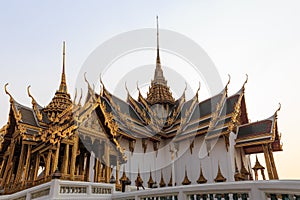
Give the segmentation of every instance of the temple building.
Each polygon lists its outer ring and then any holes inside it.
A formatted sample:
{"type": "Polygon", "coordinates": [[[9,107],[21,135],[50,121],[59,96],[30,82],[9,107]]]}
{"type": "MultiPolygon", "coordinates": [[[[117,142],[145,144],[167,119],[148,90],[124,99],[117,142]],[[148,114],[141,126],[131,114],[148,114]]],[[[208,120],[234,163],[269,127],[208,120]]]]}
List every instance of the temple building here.
{"type": "Polygon", "coordinates": [[[121,191],[121,184],[150,188],[223,182],[229,182],[259,179],[259,169],[263,179],[279,179],[274,159],[273,152],[282,151],[282,147],[277,123],[278,108],[271,117],[251,123],[248,118],[245,96],[245,88],[248,78],[241,85],[240,90],[233,94],[228,94],[230,79],[221,92],[203,101],[198,100],[200,87],[191,99],[186,99],[185,92],[177,99],[173,97],[164,74],[160,57],[158,45],[153,79],[146,95],[139,92],[137,99],[133,98],[129,92],[126,100],[119,98],[110,92],[101,80],[100,92],[94,91],[86,79],[88,92],[83,102],[82,97],[72,99],[68,91],[65,69],[65,44],[63,44],[63,56],[61,80],[59,87],[49,105],[41,106],[30,92],[30,86],[28,86],[28,95],[32,102],[32,106],[28,107],[18,102],[9,91],[7,83],[4,89],[9,98],[10,103],[8,121],[0,130],[0,187],[2,194],[10,194],[57,179],[75,181],[98,182],[115,184],[117,189],[121,191]],[[264,154],[266,165],[262,166],[256,158],[256,163],[251,163],[250,155],[264,154]],[[266,166],[267,175],[263,173],[266,166]]]}

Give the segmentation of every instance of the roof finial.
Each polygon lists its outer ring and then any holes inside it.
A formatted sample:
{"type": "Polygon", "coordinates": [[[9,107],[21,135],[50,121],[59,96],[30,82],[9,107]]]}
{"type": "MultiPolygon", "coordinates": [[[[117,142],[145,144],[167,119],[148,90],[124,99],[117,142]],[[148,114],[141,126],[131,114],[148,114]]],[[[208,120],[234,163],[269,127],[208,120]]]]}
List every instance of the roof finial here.
{"type": "Polygon", "coordinates": [[[199,80],[199,85],[197,91],[196,90],[196,95],[195,95],[198,100],[199,95],[198,97],[201,86],[201,82],[199,80]]]}
{"type": "Polygon", "coordinates": [[[137,89],[139,93],[140,96],[141,94],[141,92],[138,84],[138,80],[136,83],[137,89]]]}
{"type": "Polygon", "coordinates": [[[75,104],[77,97],[77,88],[75,88],[75,93],[73,103],[75,104]]]}
{"type": "MultiPolygon", "coordinates": [[[[84,81],[87,83],[88,87],[89,90],[93,90],[95,89],[92,89],[91,85],[90,85],[89,81],[88,81],[86,76],[87,72],[85,72],[84,75],[84,81]]],[[[93,85],[93,87],[94,87],[94,86],[93,85]]]]}
{"type": "Polygon", "coordinates": [[[13,97],[12,96],[7,89],[7,87],[9,84],[10,83],[6,83],[4,87],[5,93],[10,97],[10,101],[12,104],[13,100],[13,97]]]}
{"type": "Polygon", "coordinates": [[[160,64],[160,60],[159,49],[159,29],[158,20],[158,16],[156,16],[156,20],[157,30],[157,56],[156,63],[159,64],[160,64]]]}
{"type": "Polygon", "coordinates": [[[36,101],[30,92],[30,86],[31,88],[30,84],[27,88],[27,91],[28,95],[32,100],[32,105],[37,117],[39,121],[42,121],[43,118],[41,113],[40,112],[38,105],[36,101]]]}
{"type": "Polygon", "coordinates": [[[125,88],[127,92],[128,96],[130,93],[127,86],[127,81],[125,81],[125,88]]]}
{"type": "Polygon", "coordinates": [[[60,86],[59,88],[59,92],[67,93],[66,77],[65,72],[65,41],[63,41],[63,62],[62,73],[60,86]]]}
{"type": "Polygon", "coordinates": [[[83,93],[82,87],[80,91],[81,91],[80,97],[78,101],[78,105],[81,106],[81,102],[83,93]]]}
{"type": "MultiPolygon", "coordinates": [[[[228,81],[225,88],[227,89],[228,86],[231,80],[231,78],[230,74],[228,74],[228,78],[229,76],[228,81]]],[[[248,80],[248,75],[247,78],[248,80]]]]}
{"type": "Polygon", "coordinates": [[[248,81],[248,74],[246,74],[246,79],[243,85],[243,90],[245,86],[248,81]]]}
{"type": "Polygon", "coordinates": [[[281,103],[279,103],[279,106],[275,113],[275,117],[277,117],[278,110],[279,112],[281,109],[281,103]]]}

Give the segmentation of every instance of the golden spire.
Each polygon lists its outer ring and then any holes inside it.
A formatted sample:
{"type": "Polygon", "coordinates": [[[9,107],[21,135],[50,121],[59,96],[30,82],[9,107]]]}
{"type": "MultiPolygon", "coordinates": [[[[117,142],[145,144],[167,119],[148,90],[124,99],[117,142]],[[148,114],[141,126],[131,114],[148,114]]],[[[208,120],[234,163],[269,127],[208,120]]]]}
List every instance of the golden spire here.
{"type": "Polygon", "coordinates": [[[223,176],[221,171],[219,161],[218,164],[218,172],[216,178],[213,180],[216,182],[225,182],[226,180],[227,179],[223,176]]]}
{"type": "Polygon", "coordinates": [[[183,179],[182,185],[190,185],[191,183],[191,182],[188,177],[187,174],[187,170],[185,165],[185,174],[184,181],[183,179]]]}
{"type": "Polygon", "coordinates": [[[175,101],[169,88],[167,85],[167,82],[163,74],[163,70],[162,70],[159,52],[159,33],[158,20],[158,16],[156,17],[157,23],[157,49],[156,66],[155,71],[154,78],[151,82],[151,85],[147,94],[147,101],[151,104],[153,105],[157,103],[165,103],[174,104],[175,101]]]}
{"type": "Polygon", "coordinates": [[[124,182],[128,180],[126,174],[125,169],[125,165],[123,168],[122,178],[121,176],[120,181],[123,182],[124,182]]]}
{"type": "Polygon", "coordinates": [[[152,173],[150,169],[150,175],[149,179],[147,183],[148,183],[148,188],[152,188],[154,183],[152,176],[152,173]]]}
{"type": "Polygon", "coordinates": [[[201,164],[200,165],[200,173],[199,177],[197,181],[198,184],[203,184],[207,182],[207,179],[204,177],[201,164]]]}
{"type": "Polygon", "coordinates": [[[156,84],[161,84],[166,86],[167,83],[164,77],[161,65],[160,57],[159,52],[159,31],[158,20],[158,16],[156,16],[157,24],[157,49],[156,66],[155,73],[153,82],[156,84]]]}
{"type": "Polygon", "coordinates": [[[255,180],[258,180],[258,170],[261,170],[261,173],[264,181],[266,179],[265,176],[264,171],[265,167],[262,166],[258,160],[257,154],[256,156],[256,161],[254,167],[252,168],[254,171],[255,176],[255,180]]]}
{"type": "Polygon", "coordinates": [[[259,170],[264,169],[266,168],[262,166],[258,160],[257,154],[256,156],[256,161],[254,167],[251,169],[255,170],[259,170]]]}
{"type": "Polygon", "coordinates": [[[65,40],[63,43],[63,59],[62,70],[61,81],[59,89],[59,92],[66,93],[67,93],[67,86],[66,82],[65,67],[65,40]]]}
{"type": "Polygon", "coordinates": [[[163,177],[163,173],[161,169],[161,179],[159,185],[161,187],[165,187],[166,185],[163,177]]]}
{"type": "Polygon", "coordinates": [[[158,16],[156,16],[156,20],[157,30],[157,54],[156,63],[159,64],[160,64],[160,60],[159,49],[159,29],[158,20],[158,16]]]}
{"type": "Polygon", "coordinates": [[[44,112],[46,112],[48,116],[48,117],[51,121],[55,120],[55,119],[58,115],[59,114],[68,108],[72,105],[72,102],[70,96],[67,91],[66,77],[65,74],[65,42],[63,42],[63,63],[61,79],[61,84],[60,82],[59,90],[56,91],[55,95],[50,103],[44,108],[44,112]]]}

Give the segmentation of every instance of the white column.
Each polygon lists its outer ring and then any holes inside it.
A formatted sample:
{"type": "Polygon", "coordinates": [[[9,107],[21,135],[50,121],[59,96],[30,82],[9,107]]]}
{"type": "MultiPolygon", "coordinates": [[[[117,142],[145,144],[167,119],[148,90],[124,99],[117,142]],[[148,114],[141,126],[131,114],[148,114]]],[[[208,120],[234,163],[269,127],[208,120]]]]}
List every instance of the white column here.
{"type": "Polygon", "coordinates": [[[90,182],[95,182],[94,178],[94,174],[95,170],[94,171],[95,159],[95,154],[92,150],[91,153],[89,163],[89,178],[90,182]]]}
{"type": "Polygon", "coordinates": [[[172,164],[172,170],[171,168],[172,172],[172,177],[173,175],[172,180],[172,184],[174,188],[176,180],[176,176],[175,172],[176,174],[175,169],[175,163],[173,159],[172,164]]]}

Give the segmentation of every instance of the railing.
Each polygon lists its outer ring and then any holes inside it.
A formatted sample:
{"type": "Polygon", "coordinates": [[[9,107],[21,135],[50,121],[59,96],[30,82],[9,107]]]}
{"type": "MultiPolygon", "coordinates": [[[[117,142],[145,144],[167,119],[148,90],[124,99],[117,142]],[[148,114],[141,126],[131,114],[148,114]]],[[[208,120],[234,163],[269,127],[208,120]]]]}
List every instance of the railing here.
{"type": "Polygon", "coordinates": [[[106,200],[112,199],[112,195],[115,190],[114,185],[110,184],[100,183],[96,183],[76,181],[69,181],[54,179],[52,181],[33,187],[23,190],[13,194],[0,196],[0,200],[40,200],[63,199],[74,199],[83,200],[87,198],[89,199],[106,200]]]}
{"type": "Polygon", "coordinates": [[[112,199],[117,200],[186,200],[250,200],[300,200],[300,181],[282,180],[284,181],[254,181],[234,182],[220,183],[197,185],[182,186],[143,190],[125,193],[115,193],[112,197],[112,199]]]}
{"type": "MultiPolygon", "coordinates": [[[[153,200],[250,200],[300,200],[300,180],[296,181],[283,180],[281,181],[255,181],[233,182],[208,184],[171,187],[134,191],[122,193],[120,192],[116,192],[114,185],[110,184],[73,181],[68,181],[55,179],[51,181],[10,195],[0,196],[0,200],[40,200],[63,199],[86,200],[84,199],[95,200],[153,200]]],[[[131,186],[132,190],[135,187],[131,186]]]]}

